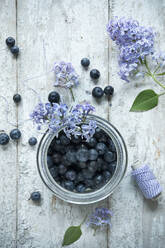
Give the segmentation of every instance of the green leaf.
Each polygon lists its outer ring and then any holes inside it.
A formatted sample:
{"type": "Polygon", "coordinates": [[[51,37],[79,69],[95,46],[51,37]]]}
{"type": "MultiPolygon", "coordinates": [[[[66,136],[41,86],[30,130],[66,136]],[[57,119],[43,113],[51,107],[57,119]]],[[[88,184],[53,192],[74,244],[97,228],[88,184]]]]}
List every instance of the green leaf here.
{"type": "Polygon", "coordinates": [[[81,226],[72,226],[68,228],[65,233],[64,236],[63,242],[62,246],[70,245],[71,244],[78,240],[81,236],[82,235],[81,226]]]}
{"type": "Polygon", "coordinates": [[[140,112],[149,110],[157,106],[158,104],[158,97],[159,97],[153,90],[149,89],[147,90],[145,90],[140,93],[139,94],[134,101],[134,102],[130,110],[132,112],[140,112]]]}
{"type": "Polygon", "coordinates": [[[165,75],[165,72],[160,73],[156,74],[157,76],[161,76],[165,75]]]}

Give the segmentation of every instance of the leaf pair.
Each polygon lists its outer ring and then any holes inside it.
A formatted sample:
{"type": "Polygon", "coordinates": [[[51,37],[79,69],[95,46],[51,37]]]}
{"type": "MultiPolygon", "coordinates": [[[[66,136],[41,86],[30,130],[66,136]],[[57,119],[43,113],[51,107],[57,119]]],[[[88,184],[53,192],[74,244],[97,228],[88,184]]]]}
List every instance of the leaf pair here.
{"type": "Polygon", "coordinates": [[[66,246],[71,244],[75,242],[81,237],[82,233],[81,229],[81,225],[77,226],[70,226],[66,231],[64,237],[62,246],[66,246]]]}
{"type": "Polygon", "coordinates": [[[132,106],[130,110],[132,112],[140,112],[149,110],[157,106],[158,105],[158,101],[159,95],[154,92],[153,90],[149,89],[147,90],[145,90],[140,93],[139,94],[134,101],[132,106]]]}

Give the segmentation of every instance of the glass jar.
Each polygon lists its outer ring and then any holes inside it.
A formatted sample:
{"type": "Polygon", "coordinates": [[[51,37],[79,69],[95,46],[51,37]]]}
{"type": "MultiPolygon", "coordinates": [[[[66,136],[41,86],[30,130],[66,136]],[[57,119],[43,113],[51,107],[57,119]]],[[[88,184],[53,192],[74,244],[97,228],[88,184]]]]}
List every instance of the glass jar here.
{"type": "Polygon", "coordinates": [[[38,147],[37,158],[37,164],[39,173],[44,183],[56,196],[65,201],[76,204],[88,204],[97,202],[102,200],[109,196],[116,188],[119,184],[123,178],[125,174],[127,166],[127,151],[125,143],[122,137],[116,128],[106,120],[94,115],[89,115],[86,120],[86,124],[91,120],[95,120],[99,128],[104,130],[111,138],[115,145],[117,154],[117,163],[115,171],[111,179],[103,186],[97,190],[89,192],[83,193],[78,193],[69,191],[62,187],[57,183],[55,181],[51,175],[48,168],[47,161],[47,152],[50,145],[56,134],[51,134],[47,131],[43,136],[38,147]]]}

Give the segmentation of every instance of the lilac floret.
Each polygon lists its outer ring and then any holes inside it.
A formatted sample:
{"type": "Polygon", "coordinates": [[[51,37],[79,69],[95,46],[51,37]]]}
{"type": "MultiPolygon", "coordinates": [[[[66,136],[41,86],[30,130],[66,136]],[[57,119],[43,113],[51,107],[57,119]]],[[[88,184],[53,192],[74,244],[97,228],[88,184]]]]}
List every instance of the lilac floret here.
{"type": "Polygon", "coordinates": [[[89,226],[96,227],[94,226],[99,227],[99,226],[101,227],[107,225],[111,226],[111,218],[113,215],[112,211],[110,211],[110,210],[106,208],[100,207],[101,208],[96,208],[95,210],[89,217],[87,224],[89,226]]]}
{"type": "Polygon", "coordinates": [[[54,84],[54,86],[57,86],[65,88],[70,88],[74,86],[77,86],[79,83],[78,75],[75,70],[71,63],[63,62],[64,61],[57,63],[57,61],[54,65],[54,67],[53,69],[55,74],[56,80],[54,84]]]}
{"type": "Polygon", "coordinates": [[[138,22],[134,20],[130,19],[121,18],[115,17],[112,21],[111,19],[109,23],[107,26],[107,32],[109,33],[110,37],[116,44],[119,48],[119,60],[118,60],[120,68],[119,74],[121,78],[122,79],[128,82],[129,82],[129,78],[133,76],[138,72],[138,68],[142,61],[144,61],[146,57],[147,56],[153,53],[154,39],[154,34],[152,29],[150,28],[146,28],[142,26],[140,26],[138,22]]]}

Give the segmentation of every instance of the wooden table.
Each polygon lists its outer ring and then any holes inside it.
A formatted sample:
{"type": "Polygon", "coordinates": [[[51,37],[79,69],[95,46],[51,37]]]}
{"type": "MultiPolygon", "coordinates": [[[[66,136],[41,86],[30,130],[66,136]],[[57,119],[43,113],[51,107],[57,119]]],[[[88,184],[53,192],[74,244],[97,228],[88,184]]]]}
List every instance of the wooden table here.
{"type": "MultiPolygon", "coordinates": [[[[109,19],[115,16],[123,16],[136,18],[142,25],[151,26],[160,33],[157,38],[157,46],[165,50],[165,0],[128,0],[45,0],[0,0],[0,26],[1,30],[0,41],[1,46],[0,53],[0,94],[6,97],[9,103],[9,121],[16,125],[27,119],[34,106],[39,102],[33,91],[28,88],[31,87],[39,93],[43,101],[47,100],[48,93],[53,90],[54,73],[44,74],[52,69],[54,62],[63,60],[72,62],[81,78],[80,86],[74,91],[77,101],[87,100],[96,106],[96,114],[108,120],[116,126],[124,137],[128,148],[129,164],[126,176],[114,194],[102,202],[88,206],[79,206],[66,203],[56,198],[44,185],[39,176],[36,165],[36,155],[37,147],[33,148],[28,145],[28,137],[35,136],[40,140],[41,134],[37,133],[31,122],[26,122],[19,127],[22,133],[22,140],[17,144],[11,141],[6,149],[0,149],[0,248],[60,248],[64,232],[69,225],[78,225],[87,213],[91,212],[96,206],[104,206],[113,210],[112,229],[98,232],[93,237],[93,230],[84,226],[82,239],[70,247],[79,248],[165,248],[165,202],[164,197],[161,203],[149,202],[144,199],[132,180],[130,175],[132,162],[138,160],[142,163],[149,163],[161,184],[165,186],[165,132],[165,104],[164,97],[161,98],[159,106],[153,110],[145,113],[130,113],[129,109],[135,97],[141,89],[153,87],[158,93],[160,89],[150,80],[137,82],[125,83],[118,77],[117,50],[114,44],[109,40],[106,30],[106,25],[109,19]],[[115,94],[112,101],[112,106],[104,99],[98,105],[87,91],[91,91],[94,85],[89,76],[89,72],[82,69],[79,61],[84,57],[89,57],[91,62],[90,68],[96,68],[100,70],[102,76],[97,84],[103,87],[109,84],[113,85],[115,89],[115,94]],[[14,59],[5,46],[5,39],[9,36],[15,36],[21,51],[18,59],[14,59]],[[38,206],[29,200],[30,193],[37,190],[42,193],[42,203],[38,206]],[[23,100],[17,108],[12,99],[14,93],[20,92],[23,100]],[[23,80],[40,75],[44,75],[39,78],[35,78],[25,82],[23,80]]],[[[13,126],[6,121],[5,102],[1,97],[0,128],[9,133],[13,126]]],[[[67,103],[72,103],[70,93],[63,89],[58,90],[67,103]]]]}

